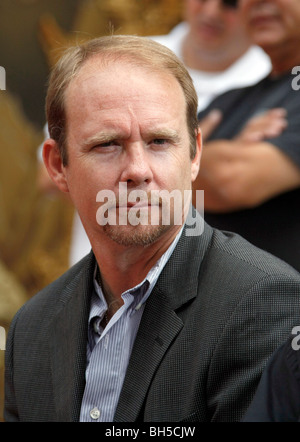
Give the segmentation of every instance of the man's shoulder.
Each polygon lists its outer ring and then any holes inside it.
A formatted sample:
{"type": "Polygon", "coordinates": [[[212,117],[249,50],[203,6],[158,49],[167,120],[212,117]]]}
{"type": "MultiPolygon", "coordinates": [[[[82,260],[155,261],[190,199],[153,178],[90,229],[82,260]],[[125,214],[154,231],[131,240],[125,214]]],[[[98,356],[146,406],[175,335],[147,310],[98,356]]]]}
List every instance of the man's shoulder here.
{"type": "Polygon", "coordinates": [[[252,94],[255,90],[260,88],[260,85],[263,80],[260,81],[260,82],[254,85],[246,86],[229,90],[218,95],[206,108],[199,112],[198,119],[200,120],[206,116],[211,110],[216,109],[222,110],[226,116],[228,111],[228,110],[239,105],[239,103],[243,101],[247,96],[252,94]]]}
{"type": "Polygon", "coordinates": [[[200,112],[198,116],[200,120],[206,116],[211,109],[220,109],[229,119],[230,115],[229,110],[241,105],[241,109],[245,101],[249,100],[252,107],[253,103],[257,103],[259,107],[261,102],[264,106],[263,110],[281,106],[288,108],[291,106],[290,102],[292,99],[292,105],[298,108],[299,104],[298,96],[295,93],[292,86],[294,77],[289,71],[281,76],[274,78],[269,75],[267,75],[254,84],[242,87],[235,88],[218,95],[204,110],[200,112]]]}
{"type": "Polygon", "coordinates": [[[216,267],[220,269],[230,269],[235,279],[240,272],[242,278],[247,278],[249,275],[253,278],[268,278],[268,277],[292,279],[299,284],[300,291],[300,274],[288,264],[275,256],[255,246],[239,235],[232,232],[213,229],[213,232],[210,249],[208,255],[208,259],[212,259],[216,263],[216,267]]]}
{"type": "Polygon", "coordinates": [[[91,269],[94,265],[95,262],[93,253],[91,252],[74,265],[58,278],[35,294],[20,310],[22,313],[26,311],[39,311],[46,307],[51,310],[57,306],[57,303],[67,303],[74,291],[78,286],[80,282],[86,283],[88,281],[81,281],[91,274],[91,269]]]}
{"type": "Polygon", "coordinates": [[[203,228],[199,230],[199,234],[192,236],[187,236],[184,231],[177,248],[177,253],[174,254],[174,258],[180,261],[183,271],[193,274],[205,279],[206,283],[210,284],[210,281],[218,281],[219,284],[228,279],[228,283],[238,287],[241,284],[255,284],[259,281],[270,279],[279,280],[289,280],[298,286],[300,295],[300,273],[285,262],[271,254],[257,247],[238,234],[230,231],[225,231],[214,228],[204,221],[203,228]]]}

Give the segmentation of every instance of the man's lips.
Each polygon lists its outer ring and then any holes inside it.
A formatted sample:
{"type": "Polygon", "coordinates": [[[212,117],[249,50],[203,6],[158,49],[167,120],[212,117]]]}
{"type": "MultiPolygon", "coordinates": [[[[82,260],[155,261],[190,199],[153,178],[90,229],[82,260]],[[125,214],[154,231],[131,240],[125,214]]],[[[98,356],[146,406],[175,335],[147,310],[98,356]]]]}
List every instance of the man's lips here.
{"type": "Polygon", "coordinates": [[[261,25],[261,26],[273,23],[279,20],[280,18],[280,13],[275,3],[262,3],[254,7],[248,11],[248,21],[252,24],[257,26],[261,25]]]}
{"type": "Polygon", "coordinates": [[[133,203],[129,202],[126,204],[122,204],[118,205],[117,203],[116,208],[123,209],[127,209],[134,208],[138,209],[142,208],[155,207],[159,206],[159,204],[155,204],[148,202],[139,202],[133,203]]]}
{"type": "Polygon", "coordinates": [[[217,25],[206,23],[200,23],[198,26],[198,32],[202,34],[204,34],[208,36],[215,36],[221,34],[223,30],[222,27],[221,27],[217,25]]]}
{"type": "Polygon", "coordinates": [[[253,25],[258,26],[262,26],[267,25],[273,23],[277,21],[277,17],[273,15],[270,15],[262,14],[260,15],[256,15],[250,18],[250,23],[253,25]]]}

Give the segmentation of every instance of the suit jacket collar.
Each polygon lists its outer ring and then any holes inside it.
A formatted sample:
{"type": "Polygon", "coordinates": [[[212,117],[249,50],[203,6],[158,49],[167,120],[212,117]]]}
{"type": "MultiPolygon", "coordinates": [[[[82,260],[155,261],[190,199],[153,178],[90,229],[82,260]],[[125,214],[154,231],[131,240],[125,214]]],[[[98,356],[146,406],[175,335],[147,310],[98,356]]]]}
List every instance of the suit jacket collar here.
{"type": "Polygon", "coordinates": [[[65,287],[60,298],[60,302],[57,307],[57,312],[50,325],[51,335],[49,339],[51,359],[51,368],[53,380],[54,396],[58,421],[79,421],[81,403],[85,385],[86,356],[88,315],[90,306],[90,299],[93,288],[92,276],[95,265],[95,259],[92,252],[83,260],[84,264],[80,263],[70,270],[74,275],[72,282],[65,287]],[[76,268],[81,270],[76,272],[76,268]]]}
{"type": "Polygon", "coordinates": [[[191,229],[185,225],[182,235],[173,253],[165,267],[156,285],[164,295],[171,307],[175,310],[196,296],[199,282],[199,271],[205,255],[209,247],[213,231],[211,227],[204,223],[199,214],[194,210],[189,213],[188,222],[191,225],[190,219],[196,219],[196,226],[193,231],[193,235],[190,236],[191,229]]]}
{"type": "Polygon", "coordinates": [[[199,236],[186,237],[186,227],[170,259],[162,272],[156,285],[147,301],[126,374],[114,420],[118,422],[132,422],[137,420],[143,408],[143,404],[153,377],[160,363],[169,347],[184,325],[176,311],[193,299],[197,295],[199,282],[199,272],[212,236],[212,229],[205,224],[205,231],[199,236]]]}

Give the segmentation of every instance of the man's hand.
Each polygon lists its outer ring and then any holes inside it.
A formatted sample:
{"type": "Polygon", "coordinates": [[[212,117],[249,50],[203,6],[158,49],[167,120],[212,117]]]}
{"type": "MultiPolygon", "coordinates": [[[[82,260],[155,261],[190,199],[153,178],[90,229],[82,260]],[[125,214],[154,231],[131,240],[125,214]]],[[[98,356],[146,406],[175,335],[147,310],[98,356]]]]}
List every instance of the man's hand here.
{"type": "Polygon", "coordinates": [[[200,121],[199,125],[201,132],[203,142],[207,139],[220,123],[222,119],[222,112],[217,109],[215,109],[211,111],[200,121]]]}
{"type": "Polygon", "coordinates": [[[280,135],[287,126],[287,118],[286,120],[287,113],[285,109],[281,108],[274,108],[256,116],[249,120],[242,131],[235,138],[235,140],[247,142],[254,142],[276,137],[280,135]]]}

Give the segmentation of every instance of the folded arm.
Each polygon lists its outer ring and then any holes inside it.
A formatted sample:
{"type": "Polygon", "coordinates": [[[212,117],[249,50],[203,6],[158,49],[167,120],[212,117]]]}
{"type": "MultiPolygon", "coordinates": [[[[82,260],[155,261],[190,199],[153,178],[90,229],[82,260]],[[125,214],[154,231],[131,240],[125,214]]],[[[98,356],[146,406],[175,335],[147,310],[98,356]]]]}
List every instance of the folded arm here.
{"type": "Polygon", "coordinates": [[[205,193],[205,206],[208,211],[226,212],[254,207],[284,192],[294,189],[300,185],[300,168],[284,153],[269,141],[264,141],[264,139],[278,136],[285,128],[287,124],[283,112],[280,116],[279,109],[277,116],[273,109],[262,116],[252,118],[240,134],[232,140],[217,140],[204,143],[200,172],[194,184],[194,189],[203,189],[205,193]]]}

